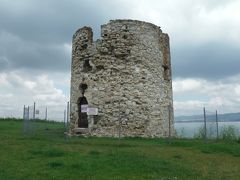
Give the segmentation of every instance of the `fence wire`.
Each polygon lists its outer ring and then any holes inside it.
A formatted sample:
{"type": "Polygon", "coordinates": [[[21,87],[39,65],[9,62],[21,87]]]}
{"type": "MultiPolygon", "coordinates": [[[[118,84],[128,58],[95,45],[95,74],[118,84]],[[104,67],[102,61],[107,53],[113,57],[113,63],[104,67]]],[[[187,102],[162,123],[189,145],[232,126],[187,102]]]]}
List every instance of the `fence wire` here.
{"type": "Polygon", "coordinates": [[[175,123],[174,126],[177,132],[177,136],[179,137],[186,138],[201,138],[207,140],[207,139],[211,139],[236,138],[234,139],[240,138],[240,120],[228,121],[225,116],[219,115],[217,111],[207,110],[204,107],[203,113],[202,115],[186,116],[178,117],[175,119],[175,123]]]}
{"type": "Polygon", "coordinates": [[[68,131],[69,119],[69,101],[67,104],[65,109],[61,111],[59,108],[41,106],[37,106],[37,105],[34,101],[34,104],[29,106],[24,105],[23,110],[23,133],[26,135],[33,135],[37,133],[37,131],[42,130],[47,131],[51,125],[52,124],[46,123],[42,123],[45,121],[62,123],[62,127],[63,133],[68,131]]]}

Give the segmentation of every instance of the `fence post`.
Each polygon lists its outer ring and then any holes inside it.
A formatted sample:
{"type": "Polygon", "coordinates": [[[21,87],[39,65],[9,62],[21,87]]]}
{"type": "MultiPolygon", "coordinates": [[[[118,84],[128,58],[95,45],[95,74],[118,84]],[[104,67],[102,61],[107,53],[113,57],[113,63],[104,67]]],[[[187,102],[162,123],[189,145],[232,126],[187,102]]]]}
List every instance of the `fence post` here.
{"type": "Polygon", "coordinates": [[[216,123],[217,135],[217,139],[219,139],[218,125],[218,113],[216,109],[216,123]]]}
{"type": "Polygon", "coordinates": [[[29,130],[30,126],[29,128],[30,125],[29,124],[30,117],[29,119],[29,109],[30,111],[29,105],[27,108],[27,112],[26,117],[24,121],[26,122],[25,127],[25,133],[27,134],[29,130]]]}
{"type": "Polygon", "coordinates": [[[120,141],[121,135],[121,124],[122,118],[122,114],[121,110],[122,110],[120,107],[120,99],[118,100],[119,112],[118,125],[118,138],[120,141]]]}
{"type": "Polygon", "coordinates": [[[69,100],[67,103],[67,119],[66,117],[67,121],[67,130],[68,132],[68,128],[69,118],[69,100]]]}
{"type": "Polygon", "coordinates": [[[169,136],[168,134],[170,140],[171,136],[171,108],[170,110],[171,106],[169,104],[168,106],[168,115],[169,119],[168,117],[169,125],[169,136]]]}
{"type": "Polygon", "coordinates": [[[24,135],[26,132],[26,125],[25,112],[25,106],[24,104],[23,111],[23,131],[24,135]]]}
{"type": "Polygon", "coordinates": [[[27,115],[27,120],[30,120],[29,115],[30,117],[29,113],[31,113],[29,111],[30,109],[28,105],[28,115],[27,113],[28,117],[27,115]]]}
{"type": "Polygon", "coordinates": [[[118,124],[119,123],[118,134],[118,138],[120,141],[121,133],[121,118],[123,117],[120,116],[119,120],[118,124]]]}
{"type": "Polygon", "coordinates": [[[66,132],[66,110],[64,110],[64,129],[66,132]]]}
{"type": "Polygon", "coordinates": [[[25,117],[25,106],[24,104],[23,111],[23,121],[25,117]]]}
{"type": "Polygon", "coordinates": [[[46,106],[45,115],[45,121],[47,121],[47,116],[48,110],[47,112],[47,108],[46,106]]]}
{"type": "Polygon", "coordinates": [[[35,120],[35,109],[36,103],[34,101],[33,112],[33,120],[35,120]]]}
{"type": "Polygon", "coordinates": [[[206,121],[206,112],[205,107],[203,108],[204,114],[204,137],[206,143],[207,138],[207,134],[206,121]]]}

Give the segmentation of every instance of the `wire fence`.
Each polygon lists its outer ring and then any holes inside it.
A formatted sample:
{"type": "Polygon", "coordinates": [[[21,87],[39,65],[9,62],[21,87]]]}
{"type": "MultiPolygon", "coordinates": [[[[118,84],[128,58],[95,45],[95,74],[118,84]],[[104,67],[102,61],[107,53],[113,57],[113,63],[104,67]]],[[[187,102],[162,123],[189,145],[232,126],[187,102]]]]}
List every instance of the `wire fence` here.
{"type": "Polygon", "coordinates": [[[210,111],[203,108],[203,114],[201,115],[189,116],[184,116],[175,118],[175,122],[174,126],[177,133],[177,137],[184,138],[201,138],[205,140],[206,141],[209,139],[236,139],[240,138],[240,119],[227,119],[223,115],[219,115],[217,110],[215,111],[210,111]]]}
{"type": "Polygon", "coordinates": [[[38,107],[36,103],[32,103],[34,104],[28,106],[24,105],[23,110],[23,119],[25,119],[29,117],[29,119],[44,120],[50,120],[60,122],[64,122],[67,118],[67,114],[69,110],[67,106],[68,106],[66,103],[66,108],[61,110],[60,109],[55,107],[39,106],[38,107]]]}
{"type": "Polygon", "coordinates": [[[44,125],[38,122],[57,122],[62,123],[62,129],[65,134],[68,132],[69,120],[69,102],[67,102],[66,107],[67,108],[62,111],[61,111],[58,109],[51,107],[37,106],[37,105],[34,101],[33,105],[28,106],[24,105],[23,110],[23,133],[26,135],[33,135],[40,129],[42,129],[49,130],[48,123],[44,123],[44,125]]]}
{"type": "MultiPolygon", "coordinates": [[[[219,115],[217,110],[209,110],[203,107],[203,111],[202,115],[188,116],[184,116],[175,118],[174,127],[176,133],[176,137],[185,138],[201,138],[206,141],[210,139],[235,139],[240,138],[240,119],[234,119],[234,121],[227,119],[220,114],[219,115]]],[[[69,101],[66,105],[64,109],[60,110],[58,108],[42,106],[38,106],[38,104],[34,102],[32,105],[24,105],[23,110],[23,133],[27,135],[35,133],[40,126],[39,121],[56,121],[62,123],[62,127],[63,133],[67,134],[69,130],[69,101]]],[[[170,131],[171,129],[169,124],[169,137],[174,136],[175,133],[170,131]]],[[[119,137],[120,139],[123,129],[123,128],[119,128],[119,137]]],[[[122,121],[119,121],[119,127],[121,127],[122,121]]],[[[48,127],[40,127],[47,130],[48,127]]],[[[48,123],[45,123],[45,126],[47,126],[48,123]]],[[[119,119],[127,118],[123,117],[119,119]]]]}

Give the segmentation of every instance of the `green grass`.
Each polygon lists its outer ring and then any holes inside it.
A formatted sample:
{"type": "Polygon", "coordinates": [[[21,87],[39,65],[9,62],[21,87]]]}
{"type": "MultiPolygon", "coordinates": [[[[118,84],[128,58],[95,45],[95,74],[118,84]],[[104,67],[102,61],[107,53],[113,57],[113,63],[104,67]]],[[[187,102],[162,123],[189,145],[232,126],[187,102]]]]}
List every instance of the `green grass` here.
{"type": "Polygon", "coordinates": [[[88,138],[78,137],[74,137],[70,139],[66,138],[63,133],[63,123],[58,123],[36,122],[33,127],[36,130],[23,135],[23,122],[19,120],[0,120],[0,179],[20,179],[24,180],[33,179],[102,179],[112,179],[161,179],[165,180],[178,179],[239,179],[240,175],[240,143],[234,142],[214,141],[206,143],[200,140],[173,139],[169,142],[168,140],[160,139],[126,138],[121,140],[110,138],[98,138],[94,137],[88,138]]]}

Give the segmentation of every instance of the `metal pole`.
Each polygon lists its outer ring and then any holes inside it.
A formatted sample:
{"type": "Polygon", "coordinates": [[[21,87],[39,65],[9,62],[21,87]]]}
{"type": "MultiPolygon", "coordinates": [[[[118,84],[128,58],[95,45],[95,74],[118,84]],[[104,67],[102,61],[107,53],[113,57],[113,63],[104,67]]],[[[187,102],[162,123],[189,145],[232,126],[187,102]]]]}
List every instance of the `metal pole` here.
{"type": "Polygon", "coordinates": [[[64,110],[64,124],[66,121],[66,110],[64,110]]]}
{"type": "Polygon", "coordinates": [[[64,129],[66,132],[66,110],[64,110],[64,129]]]}
{"type": "Polygon", "coordinates": [[[120,115],[119,122],[119,128],[118,137],[120,141],[121,132],[121,128],[120,126],[121,124],[121,119],[120,121],[121,117],[120,115]]]}
{"type": "Polygon", "coordinates": [[[69,117],[69,100],[67,103],[67,119],[66,117],[67,121],[67,131],[68,129],[69,117]]]}
{"type": "Polygon", "coordinates": [[[27,120],[29,120],[29,115],[30,117],[29,113],[29,109],[30,109],[28,105],[28,109],[27,120]]]}
{"type": "Polygon", "coordinates": [[[25,112],[25,106],[24,104],[23,111],[23,127],[24,125],[23,130],[24,135],[26,131],[26,125],[25,112]]]}
{"type": "Polygon", "coordinates": [[[204,136],[205,142],[207,138],[207,134],[206,121],[206,114],[205,107],[203,108],[204,114],[204,136]]]}
{"type": "Polygon", "coordinates": [[[218,114],[216,109],[216,122],[217,134],[217,140],[219,138],[218,125],[218,114]]]}
{"type": "Polygon", "coordinates": [[[46,106],[45,115],[45,121],[47,121],[47,116],[48,110],[47,112],[47,108],[46,106]]]}
{"type": "Polygon", "coordinates": [[[120,103],[120,99],[118,100],[119,106],[119,117],[118,122],[119,120],[118,133],[118,137],[120,141],[121,133],[121,117],[122,119],[121,112],[120,103]]]}
{"type": "Polygon", "coordinates": [[[34,101],[33,114],[33,120],[35,120],[35,109],[36,103],[34,101]]]}
{"type": "Polygon", "coordinates": [[[171,112],[170,105],[168,105],[168,109],[169,119],[168,117],[169,123],[169,135],[168,135],[170,140],[171,136],[171,112]]]}
{"type": "Polygon", "coordinates": [[[25,106],[24,104],[23,111],[23,121],[25,118],[25,106]]]}

